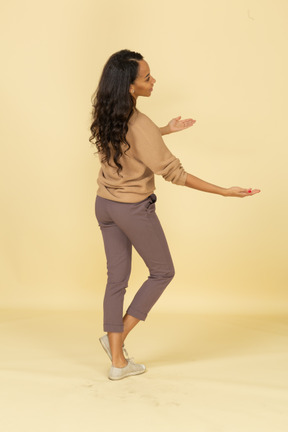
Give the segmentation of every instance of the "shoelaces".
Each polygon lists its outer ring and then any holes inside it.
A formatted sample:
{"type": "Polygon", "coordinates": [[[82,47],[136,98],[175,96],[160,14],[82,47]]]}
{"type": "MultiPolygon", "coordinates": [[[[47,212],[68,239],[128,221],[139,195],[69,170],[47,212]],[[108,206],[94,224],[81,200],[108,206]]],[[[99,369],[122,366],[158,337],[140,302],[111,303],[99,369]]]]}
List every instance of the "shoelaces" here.
{"type": "Polygon", "coordinates": [[[123,351],[124,355],[127,360],[129,359],[129,356],[127,351],[124,345],[123,346],[123,351]]]}

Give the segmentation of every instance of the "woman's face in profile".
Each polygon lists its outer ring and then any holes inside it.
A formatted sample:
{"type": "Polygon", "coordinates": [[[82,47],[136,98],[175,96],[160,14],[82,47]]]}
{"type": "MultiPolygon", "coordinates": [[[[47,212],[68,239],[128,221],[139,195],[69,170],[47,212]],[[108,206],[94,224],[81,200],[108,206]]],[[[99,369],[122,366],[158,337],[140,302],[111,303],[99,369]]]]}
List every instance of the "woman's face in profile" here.
{"type": "Polygon", "coordinates": [[[151,76],[150,71],[150,69],[148,63],[144,60],[140,60],[139,63],[138,75],[136,79],[132,85],[131,83],[130,90],[131,94],[136,98],[139,96],[150,97],[152,92],[154,84],[157,81],[151,76]]]}

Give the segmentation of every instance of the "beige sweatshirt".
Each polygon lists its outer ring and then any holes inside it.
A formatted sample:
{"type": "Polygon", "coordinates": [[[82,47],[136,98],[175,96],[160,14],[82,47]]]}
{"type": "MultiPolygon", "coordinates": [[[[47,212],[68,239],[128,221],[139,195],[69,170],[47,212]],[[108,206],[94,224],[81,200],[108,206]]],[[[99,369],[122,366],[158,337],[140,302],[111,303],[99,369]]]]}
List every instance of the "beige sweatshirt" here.
{"type": "MultiPolygon", "coordinates": [[[[101,162],[101,166],[98,178],[98,183],[99,187],[97,193],[101,197],[118,202],[131,203],[138,202],[143,200],[153,193],[155,189],[154,174],[162,175],[164,179],[178,185],[184,185],[186,180],[187,173],[184,170],[179,160],[172,154],[163,141],[159,128],[144,114],[136,111],[130,119],[128,126],[127,140],[131,147],[119,160],[123,168],[119,175],[114,164],[111,162],[112,167],[107,164],[101,162]]],[[[102,157],[99,152],[100,162],[102,157]]]]}

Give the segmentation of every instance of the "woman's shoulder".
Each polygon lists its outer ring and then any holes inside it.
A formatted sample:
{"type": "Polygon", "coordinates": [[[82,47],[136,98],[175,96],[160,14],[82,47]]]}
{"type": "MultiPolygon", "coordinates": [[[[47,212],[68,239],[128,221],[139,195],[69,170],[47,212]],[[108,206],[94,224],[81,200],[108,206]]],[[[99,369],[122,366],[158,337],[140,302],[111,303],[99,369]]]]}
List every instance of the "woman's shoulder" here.
{"type": "Polygon", "coordinates": [[[148,116],[137,110],[137,111],[134,112],[129,122],[129,126],[139,128],[149,129],[152,130],[156,128],[157,128],[158,131],[158,127],[156,125],[148,116]]]}

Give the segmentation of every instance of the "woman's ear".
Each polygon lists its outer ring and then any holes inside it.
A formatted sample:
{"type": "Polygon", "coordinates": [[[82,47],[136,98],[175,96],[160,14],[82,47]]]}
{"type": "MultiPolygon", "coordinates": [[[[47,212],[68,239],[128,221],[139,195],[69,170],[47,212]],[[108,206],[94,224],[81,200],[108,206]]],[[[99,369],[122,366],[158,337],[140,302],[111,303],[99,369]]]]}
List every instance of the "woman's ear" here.
{"type": "Polygon", "coordinates": [[[129,90],[132,95],[134,93],[134,89],[132,85],[130,85],[130,89],[129,90]]]}

